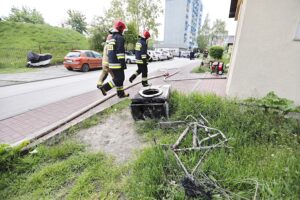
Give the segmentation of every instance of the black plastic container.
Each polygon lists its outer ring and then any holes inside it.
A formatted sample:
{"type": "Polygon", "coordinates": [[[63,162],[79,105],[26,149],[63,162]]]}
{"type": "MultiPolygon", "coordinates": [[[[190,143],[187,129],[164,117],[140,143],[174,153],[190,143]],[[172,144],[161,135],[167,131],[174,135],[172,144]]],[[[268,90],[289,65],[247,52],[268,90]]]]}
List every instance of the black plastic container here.
{"type": "Polygon", "coordinates": [[[132,98],[131,109],[132,116],[134,120],[145,120],[146,118],[157,119],[164,118],[168,118],[169,116],[169,103],[170,89],[170,85],[164,85],[160,86],[154,86],[143,88],[132,98]]]}

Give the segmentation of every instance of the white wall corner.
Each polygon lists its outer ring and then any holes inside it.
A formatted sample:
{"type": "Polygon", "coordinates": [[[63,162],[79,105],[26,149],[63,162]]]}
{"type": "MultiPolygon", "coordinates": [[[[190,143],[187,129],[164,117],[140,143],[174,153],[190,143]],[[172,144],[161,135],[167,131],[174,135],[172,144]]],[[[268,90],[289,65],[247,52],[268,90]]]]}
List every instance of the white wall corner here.
{"type": "Polygon", "coordinates": [[[299,21],[297,26],[295,35],[294,40],[296,41],[300,41],[300,21],[299,21]]]}

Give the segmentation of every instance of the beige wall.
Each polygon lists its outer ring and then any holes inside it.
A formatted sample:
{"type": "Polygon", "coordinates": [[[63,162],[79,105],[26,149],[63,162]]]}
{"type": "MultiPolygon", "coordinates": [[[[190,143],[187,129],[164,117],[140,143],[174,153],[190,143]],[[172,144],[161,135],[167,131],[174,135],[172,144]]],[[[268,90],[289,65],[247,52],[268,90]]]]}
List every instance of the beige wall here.
{"type": "Polygon", "coordinates": [[[278,95],[295,101],[296,104],[300,105],[300,41],[294,41],[295,34],[300,18],[300,0],[244,0],[240,9],[234,49],[231,60],[231,64],[226,91],[229,96],[234,96],[242,98],[253,97],[260,97],[265,96],[268,92],[273,91],[278,95]]]}

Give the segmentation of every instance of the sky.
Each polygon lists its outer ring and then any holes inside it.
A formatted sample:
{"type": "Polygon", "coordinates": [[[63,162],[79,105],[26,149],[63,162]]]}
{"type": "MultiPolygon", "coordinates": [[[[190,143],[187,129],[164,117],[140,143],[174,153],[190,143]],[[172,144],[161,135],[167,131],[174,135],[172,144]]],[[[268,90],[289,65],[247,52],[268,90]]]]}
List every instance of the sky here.
{"type": "MultiPolygon", "coordinates": [[[[88,23],[91,23],[94,17],[94,16],[98,16],[103,15],[104,11],[110,7],[111,0],[83,0],[85,1],[77,0],[13,0],[0,0],[0,17],[7,16],[9,15],[11,7],[14,6],[21,8],[22,6],[26,6],[32,9],[34,8],[40,12],[43,16],[46,22],[54,26],[58,26],[67,19],[67,10],[71,9],[81,11],[86,17],[88,23]]],[[[216,19],[221,19],[226,21],[227,29],[229,31],[229,35],[234,35],[235,33],[236,22],[232,19],[228,19],[230,3],[230,0],[202,0],[204,8],[203,9],[203,20],[208,12],[212,23],[216,19]]],[[[164,17],[162,16],[157,20],[162,24],[159,29],[159,40],[163,40],[163,33],[164,17]]],[[[161,0],[164,9],[165,0],[161,0]]]]}

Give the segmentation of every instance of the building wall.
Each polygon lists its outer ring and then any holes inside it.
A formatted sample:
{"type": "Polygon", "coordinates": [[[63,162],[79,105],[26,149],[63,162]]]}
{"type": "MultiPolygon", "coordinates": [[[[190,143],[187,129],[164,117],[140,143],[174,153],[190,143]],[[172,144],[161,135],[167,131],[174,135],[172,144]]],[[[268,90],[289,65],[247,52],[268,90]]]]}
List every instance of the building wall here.
{"type": "Polygon", "coordinates": [[[244,0],[240,9],[234,49],[231,60],[231,64],[226,91],[229,96],[236,96],[241,98],[254,97],[260,97],[265,96],[268,92],[273,91],[278,95],[295,101],[296,104],[300,104],[300,41],[294,41],[297,26],[300,20],[300,0],[244,0]]]}
{"type": "Polygon", "coordinates": [[[194,47],[196,43],[194,43],[198,33],[198,31],[201,25],[202,13],[202,0],[166,0],[165,13],[165,23],[164,42],[164,46],[167,46],[181,48],[185,48],[194,47]]]}
{"type": "Polygon", "coordinates": [[[184,36],[183,38],[184,33],[185,13],[186,1],[182,0],[166,0],[165,9],[165,20],[164,43],[167,44],[176,44],[180,47],[184,47],[185,46],[184,41],[184,36]]]}

